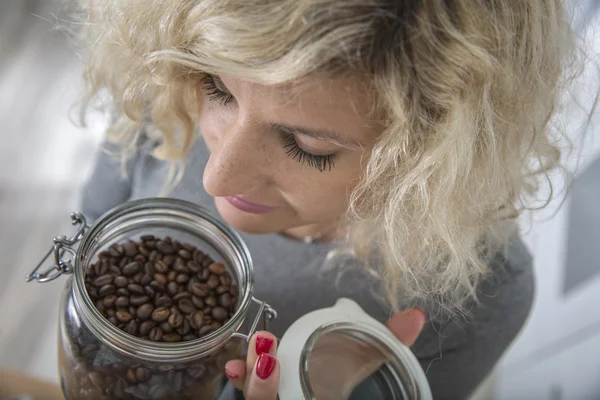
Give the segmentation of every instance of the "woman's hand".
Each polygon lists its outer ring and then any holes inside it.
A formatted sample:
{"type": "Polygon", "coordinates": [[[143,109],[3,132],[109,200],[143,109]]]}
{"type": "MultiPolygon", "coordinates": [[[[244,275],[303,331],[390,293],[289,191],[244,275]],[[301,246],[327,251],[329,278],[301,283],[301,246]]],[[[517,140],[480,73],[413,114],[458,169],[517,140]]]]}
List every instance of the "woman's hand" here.
{"type": "MultiPolygon", "coordinates": [[[[275,337],[267,332],[259,332],[251,338],[246,361],[238,360],[229,361],[226,365],[226,373],[234,386],[244,391],[245,400],[276,400],[278,391],[279,379],[279,365],[275,357],[277,344],[275,337]]],[[[397,313],[387,322],[387,326],[401,342],[407,346],[411,346],[416,340],[424,327],[426,320],[426,316],[422,310],[416,308],[397,313]]],[[[345,382],[347,387],[353,388],[378,368],[383,361],[376,353],[371,356],[365,353],[365,349],[356,348],[352,351],[344,350],[345,354],[361,354],[361,368],[354,378],[349,378],[349,374],[343,373],[342,379],[349,379],[354,382],[345,382]]],[[[322,394],[318,386],[314,387],[315,394],[319,400],[339,397],[346,398],[346,394],[336,393],[332,398],[331,387],[326,388],[324,384],[322,394]]],[[[343,347],[343,343],[338,342],[337,346],[343,347]]],[[[355,345],[354,341],[347,343],[355,345]]],[[[333,375],[329,378],[336,380],[333,375]]],[[[339,388],[339,384],[332,385],[339,388]]]]}

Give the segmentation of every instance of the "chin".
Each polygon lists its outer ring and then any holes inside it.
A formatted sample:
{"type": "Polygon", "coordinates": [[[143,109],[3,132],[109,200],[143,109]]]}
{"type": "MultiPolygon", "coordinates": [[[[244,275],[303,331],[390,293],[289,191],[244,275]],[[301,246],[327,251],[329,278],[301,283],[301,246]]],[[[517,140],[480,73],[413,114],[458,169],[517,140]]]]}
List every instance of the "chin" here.
{"type": "Polygon", "coordinates": [[[230,204],[223,198],[216,198],[215,201],[216,207],[223,220],[237,230],[243,232],[254,234],[264,234],[281,232],[287,228],[271,223],[275,220],[271,214],[253,214],[245,212],[236,208],[230,204]]]}

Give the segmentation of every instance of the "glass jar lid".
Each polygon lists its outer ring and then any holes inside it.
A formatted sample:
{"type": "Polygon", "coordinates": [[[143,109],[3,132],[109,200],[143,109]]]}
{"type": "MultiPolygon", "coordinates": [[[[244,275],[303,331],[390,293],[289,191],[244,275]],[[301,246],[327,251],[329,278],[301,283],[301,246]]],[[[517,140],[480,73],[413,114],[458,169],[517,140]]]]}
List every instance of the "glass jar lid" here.
{"type": "Polygon", "coordinates": [[[382,324],[365,313],[354,301],[340,298],[334,307],[318,310],[305,315],[296,321],[285,333],[278,348],[278,356],[281,366],[281,380],[279,394],[281,399],[332,400],[357,400],[361,399],[380,400],[431,400],[432,396],[425,374],[418,361],[409,348],[405,346],[382,324]]]}

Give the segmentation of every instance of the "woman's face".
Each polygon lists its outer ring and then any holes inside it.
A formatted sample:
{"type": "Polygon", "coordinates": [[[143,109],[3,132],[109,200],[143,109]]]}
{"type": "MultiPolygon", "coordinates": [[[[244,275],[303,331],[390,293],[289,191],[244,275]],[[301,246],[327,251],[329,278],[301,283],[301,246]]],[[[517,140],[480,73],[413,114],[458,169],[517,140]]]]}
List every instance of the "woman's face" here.
{"type": "Polygon", "coordinates": [[[346,212],[349,195],[359,180],[373,144],[381,129],[371,117],[372,98],[365,86],[357,79],[328,80],[315,78],[278,86],[267,86],[243,81],[227,76],[207,76],[198,88],[199,128],[211,153],[203,178],[205,188],[215,199],[218,210],[224,219],[239,230],[254,233],[286,232],[298,236],[314,234],[334,225],[346,212]]]}

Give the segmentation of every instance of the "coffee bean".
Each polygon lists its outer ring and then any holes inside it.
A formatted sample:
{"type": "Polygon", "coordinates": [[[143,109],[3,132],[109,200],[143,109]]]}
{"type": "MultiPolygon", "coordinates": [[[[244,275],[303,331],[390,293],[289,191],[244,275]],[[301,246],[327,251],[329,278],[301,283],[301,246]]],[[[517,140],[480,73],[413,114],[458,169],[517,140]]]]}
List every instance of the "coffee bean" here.
{"type": "Polygon", "coordinates": [[[145,286],[149,284],[152,281],[153,277],[152,275],[146,274],[141,278],[140,284],[144,285],[145,286]]]}
{"type": "Polygon", "coordinates": [[[169,321],[166,321],[162,323],[158,326],[162,329],[163,333],[169,333],[173,332],[173,328],[171,326],[168,322],[169,321]]]}
{"type": "Polygon", "coordinates": [[[155,240],[155,236],[151,235],[144,235],[140,236],[140,238],[142,241],[146,241],[155,240]]]}
{"type": "Polygon", "coordinates": [[[189,322],[187,321],[189,320],[183,320],[182,324],[177,328],[176,329],[177,333],[183,336],[187,335],[191,330],[191,327],[189,322]]]}
{"type": "Polygon", "coordinates": [[[178,284],[175,282],[169,282],[166,287],[166,290],[168,294],[172,296],[176,294],[178,291],[178,284]]]}
{"type": "Polygon", "coordinates": [[[207,334],[213,330],[213,328],[212,327],[207,325],[208,326],[204,326],[198,330],[198,336],[202,337],[203,336],[207,334]]]}
{"type": "Polygon", "coordinates": [[[202,265],[203,267],[208,268],[214,261],[209,257],[207,257],[203,260],[202,265]]]}
{"type": "Polygon", "coordinates": [[[137,261],[143,264],[147,261],[146,257],[140,253],[133,258],[134,261],[137,261]]]}
{"type": "Polygon", "coordinates": [[[118,321],[125,322],[129,322],[133,317],[129,312],[122,310],[120,310],[116,312],[116,317],[118,321]]]}
{"type": "Polygon", "coordinates": [[[211,275],[210,271],[208,269],[204,269],[202,272],[198,273],[197,272],[197,276],[201,282],[206,282],[211,275]]]}
{"type": "Polygon", "coordinates": [[[157,292],[164,292],[165,290],[165,286],[158,283],[159,282],[153,281],[151,282],[150,282],[149,286],[157,292]]]}
{"type": "Polygon", "coordinates": [[[181,341],[181,337],[179,334],[175,333],[169,333],[164,335],[163,336],[163,340],[166,342],[176,342],[181,341]]]}
{"type": "Polygon", "coordinates": [[[117,245],[115,244],[114,244],[110,246],[108,251],[111,256],[117,258],[115,257],[120,257],[122,254],[117,245]]]}
{"type": "Polygon", "coordinates": [[[229,286],[218,286],[215,290],[216,294],[220,295],[224,293],[229,292],[229,286]]]}
{"type": "Polygon", "coordinates": [[[111,265],[109,268],[109,273],[110,273],[117,277],[121,275],[121,269],[116,265],[111,265]]]}
{"type": "Polygon", "coordinates": [[[212,263],[208,268],[210,272],[214,274],[219,275],[223,274],[226,270],[226,268],[224,264],[220,263],[212,263]]]}
{"type": "Polygon", "coordinates": [[[129,291],[125,288],[118,288],[115,294],[118,296],[123,296],[128,297],[129,295],[129,291]]]}
{"type": "Polygon", "coordinates": [[[186,265],[186,261],[181,258],[178,257],[175,262],[173,266],[173,270],[179,273],[183,272],[187,273],[191,272],[190,271],[186,265]]]}
{"type": "Polygon", "coordinates": [[[211,325],[211,327],[213,330],[217,330],[221,328],[222,327],[222,323],[218,321],[213,321],[211,325]]]}
{"type": "Polygon", "coordinates": [[[183,284],[188,282],[190,278],[187,274],[183,273],[182,273],[178,275],[177,274],[176,281],[178,283],[183,284]]]}
{"type": "Polygon", "coordinates": [[[232,282],[230,275],[227,273],[223,273],[219,278],[220,283],[225,286],[230,286],[232,282]]]}
{"type": "Polygon", "coordinates": [[[144,273],[140,272],[136,274],[135,274],[133,278],[134,283],[138,283],[137,284],[141,283],[141,280],[143,276],[143,274],[144,273]]]}
{"type": "Polygon", "coordinates": [[[128,308],[129,313],[133,315],[136,315],[137,311],[137,308],[135,306],[131,305],[128,308]]]}
{"type": "Polygon", "coordinates": [[[109,275],[110,274],[107,274],[100,276],[93,281],[94,285],[98,288],[111,284],[113,281],[113,276],[109,275]]]}
{"type": "Polygon", "coordinates": [[[138,252],[138,247],[136,243],[130,240],[128,240],[128,241],[124,243],[123,248],[126,256],[130,257],[134,257],[138,252]]]}
{"type": "Polygon", "coordinates": [[[146,247],[142,246],[140,246],[139,249],[140,254],[143,256],[146,261],[149,256],[150,252],[146,247]]]}
{"type": "Polygon", "coordinates": [[[196,311],[196,309],[191,300],[187,298],[180,300],[178,303],[179,308],[183,313],[190,314],[196,311]]]}
{"type": "Polygon", "coordinates": [[[187,266],[191,272],[196,273],[201,271],[202,269],[202,267],[196,263],[192,261],[190,261],[187,265],[187,266]]]}
{"type": "Polygon", "coordinates": [[[117,296],[115,295],[109,295],[104,298],[103,302],[106,307],[111,307],[115,305],[117,298],[117,296]]]}
{"type": "Polygon", "coordinates": [[[222,307],[215,307],[214,309],[213,307],[211,314],[214,319],[218,321],[223,321],[228,317],[228,313],[226,309],[222,307]]]}
{"type": "Polygon", "coordinates": [[[91,286],[89,286],[87,291],[90,297],[95,298],[98,296],[98,292],[96,288],[91,286]]]}
{"type": "Polygon", "coordinates": [[[161,253],[165,255],[169,255],[175,253],[175,251],[172,245],[172,244],[167,243],[164,239],[156,244],[156,249],[161,253]]]}
{"type": "Polygon", "coordinates": [[[142,295],[145,293],[144,288],[142,285],[136,284],[129,284],[127,287],[128,290],[131,294],[142,295]]]}
{"type": "Polygon", "coordinates": [[[118,266],[119,268],[123,268],[126,265],[132,261],[129,258],[125,257],[120,260],[118,266]]]}
{"type": "Polygon", "coordinates": [[[107,309],[106,311],[106,315],[109,317],[114,317],[116,315],[116,311],[113,309],[107,309]]]}
{"type": "Polygon", "coordinates": [[[180,327],[182,324],[184,320],[182,315],[178,312],[173,312],[175,313],[171,313],[168,319],[168,322],[171,327],[176,328],[180,327]]]}
{"type": "Polygon", "coordinates": [[[146,262],[144,265],[144,271],[146,275],[148,275],[153,276],[155,273],[154,267],[152,263],[150,262],[146,262]]]}
{"type": "Polygon", "coordinates": [[[192,301],[195,306],[199,309],[201,309],[205,307],[204,299],[203,301],[201,298],[194,296],[192,296],[192,301]]]}
{"type": "Polygon", "coordinates": [[[98,292],[99,296],[103,297],[114,294],[116,292],[116,288],[115,286],[111,284],[108,284],[101,287],[98,292]]]}
{"type": "Polygon", "coordinates": [[[127,286],[129,283],[128,279],[123,276],[119,276],[114,278],[114,282],[115,286],[119,288],[123,288],[127,286]]]}
{"type": "Polygon", "coordinates": [[[156,293],[156,290],[151,287],[152,286],[146,285],[148,286],[144,286],[144,290],[147,295],[151,297],[155,297],[156,293]]]}
{"type": "Polygon", "coordinates": [[[126,376],[127,381],[132,384],[136,384],[138,380],[137,379],[136,374],[134,369],[130,368],[131,369],[128,369],[126,376]]]}
{"type": "Polygon", "coordinates": [[[159,341],[162,339],[163,333],[162,329],[158,327],[153,327],[155,328],[152,328],[148,336],[149,336],[149,339],[153,341],[159,341]]]}
{"type": "Polygon", "coordinates": [[[191,290],[194,295],[195,296],[200,297],[204,297],[208,296],[209,292],[204,286],[203,284],[199,283],[194,283],[191,288],[191,290]]]}
{"type": "Polygon", "coordinates": [[[192,315],[191,320],[192,324],[195,329],[200,329],[203,325],[204,323],[203,318],[204,320],[204,315],[201,311],[197,311],[192,315]]]}
{"type": "Polygon", "coordinates": [[[202,252],[198,250],[197,250],[193,252],[193,259],[197,264],[201,264],[203,261],[205,257],[205,254],[202,252]]]}
{"type": "Polygon", "coordinates": [[[168,272],[169,268],[165,262],[163,261],[165,260],[160,260],[162,261],[159,261],[154,264],[154,268],[157,273],[159,273],[163,274],[168,272]]]}
{"type": "Polygon", "coordinates": [[[177,252],[178,256],[185,260],[191,260],[192,258],[192,254],[189,250],[183,249],[182,249],[177,252]]]}
{"type": "Polygon", "coordinates": [[[89,376],[90,381],[96,386],[100,388],[103,385],[104,381],[104,377],[101,373],[97,371],[92,371],[94,372],[90,372],[88,376],[89,376]]]}
{"type": "Polygon", "coordinates": [[[172,299],[169,297],[165,295],[161,295],[161,296],[156,298],[155,303],[156,306],[159,307],[170,307],[173,303],[172,299]]]}
{"type": "Polygon", "coordinates": [[[212,307],[216,306],[217,302],[216,297],[212,296],[210,296],[205,299],[205,304],[208,306],[212,307]]]}
{"type": "Polygon", "coordinates": [[[168,318],[170,314],[170,310],[165,307],[161,307],[156,309],[152,312],[151,318],[156,322],[162,322],[168,319],[168,318]]]}
{"type": "Polygon", "coordinates": [[[150,379],[150,372],[146,369],[142,367],[138,367],[137,369],[136,367],[135,373],[136,377],[139,382],[145,382],[150,379]]]}
{"type": "Polygon", "coordinates": [[[136,321],[135,320],[131,320],[127,325],[125,329],[126,332],[132,335],[136,335],[138,331],[138,326],[136,321]]]}
{"type": "Polygon", "coordinates": [[[118,321],[115,316],[111,316],[106,319],[112,324],[116,326],[117,326],[119,322],[118,321]]]}
{"type": "Polygon", "coordinates": [[[179,241],[175,240],[174,239],[173,243],[172,243],[175,250],[177,252],[183,248],[182,244],[179,241]]]}
{"type": "Polygon", "coordinates": [[[154,310],[154,306],[150,303],[145,303],[137,308],[136,314],[139,319],[141,320],[145,320],[149,319],[152,314],[154,310]]]}
{"type": "Polygon", "coordinates": [[[173,300],[176,302],[184,298],[190,298],[192,294],[186,291],[183,291],[178,293],[173,297],[173,300]]]}
{"type": "Polygon", "coordinates": [[[134,306],[140,306],[146,303],[150,300],[149,296],[144,295],[141,295],[137,296],[131,296],[130,299],[130,303],[134,306]]]}
{"type": "Polygon", "coordinates": [[[219,284],[220,283],[219,278],[217,275],[211,275],[207,281],[207,285],[212,289],[215,289],[219,284]]]}
{"type": "Polygon", "coordinates": [[[154,280],[161,285],[165,285],[168,283],[166,275],[165,275],[161,273],[155,273],[154,276],[154,280]]]}
{"type": "Polygon", "coordinates": [[[174,263],[176,259],[177,258],[173,255],[166,255],[168,256],[164,256],[163,260],[165,264],[169,267],[173,266],[174,263]]]}
{"type": "Polygon", "coordinates": [[[182,337],[182,340],[185,341],[189,341],[197,339],[197,336],[195,334],[191,333],[188,334],[182,337]]]}
{"type": "Polygon", "coordinates": [[[175,281],[175,280],[177,276],[177,272],[173,271],[171,271],[167,274],[167,278],[169,282],[175,281]]]}
{"type": "Polygon", "coordinates": [[[147,336],[153,327],[154,328],[156,325],[156,323],[150,320],[142,322],[139,328],[139,333],[143,336],[147,336]]]}
{"type": "Polygon", "coordinates": [[[230,288],[230,293],[234,296],[238,296],[239,294],[239,287],[236,285],[232,285],[230,288]]]}
{"type": "Polygon", "coordinates": [[[225,293],[221,295],[218,300],[219,304],[225,308],[231,308],[233,305],[232,297],[231,294],[227,293],[225,293]]]}

